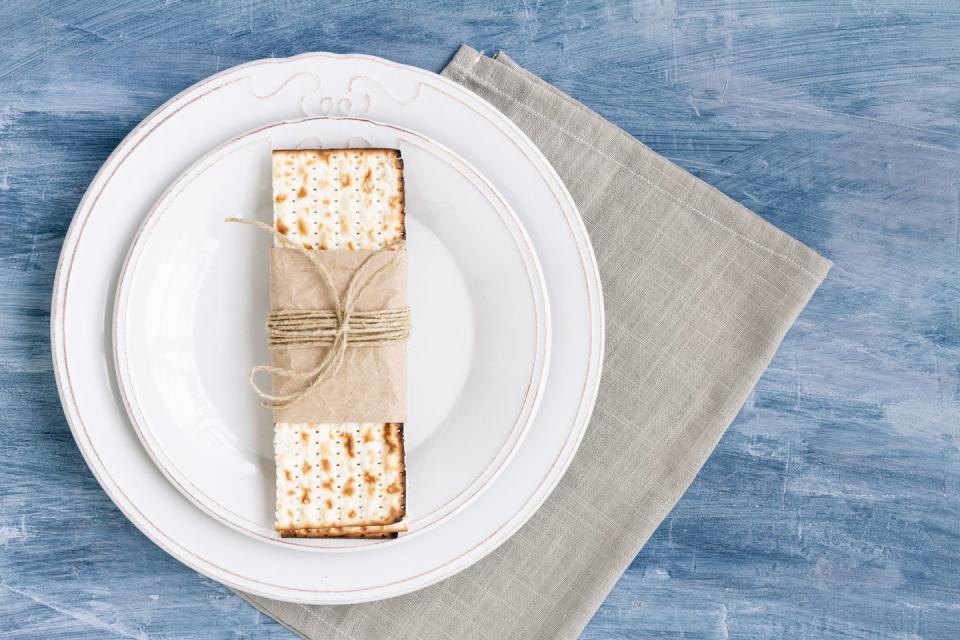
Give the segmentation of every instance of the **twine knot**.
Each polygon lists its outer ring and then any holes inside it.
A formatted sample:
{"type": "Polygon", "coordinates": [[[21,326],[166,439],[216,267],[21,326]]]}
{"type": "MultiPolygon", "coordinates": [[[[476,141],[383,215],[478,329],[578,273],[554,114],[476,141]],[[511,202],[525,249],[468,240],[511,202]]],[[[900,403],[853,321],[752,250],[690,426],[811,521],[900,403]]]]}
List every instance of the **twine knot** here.
{"type": "Polygon", "coordinates": [[[352,275],[342,297],[339,293],[327,268],[315,258],[314,254],[262,222],[241,218],[228,218],[224,221],[252,225],[275,236],[283,246],[297,250],[307,258],[329,290],[334,304],[334,310],[272,310],[268,316],[266,324],[269,346],[274,347],[329,347],[321,362],[314,369],[304,372],[266,365],[258,365],[251,369],[248,380],[265,408],[282,408],[290,405],[336,375],[343,363],[347,348],[380,346],[407,340],[410,330],[409,308],[368,311],[355,311],[356,303],[371,283],[398,260],[401,254],[402,240],[387,249],[393,256],[377,268],[371,259],[380,252],[372,254],[364,260],[352,275]],[[255,377],[258,372],[266,372],[276,376],[304,381],[296,391],[283,395],[275,395],[264,391],[256,384],[255,377]]]}

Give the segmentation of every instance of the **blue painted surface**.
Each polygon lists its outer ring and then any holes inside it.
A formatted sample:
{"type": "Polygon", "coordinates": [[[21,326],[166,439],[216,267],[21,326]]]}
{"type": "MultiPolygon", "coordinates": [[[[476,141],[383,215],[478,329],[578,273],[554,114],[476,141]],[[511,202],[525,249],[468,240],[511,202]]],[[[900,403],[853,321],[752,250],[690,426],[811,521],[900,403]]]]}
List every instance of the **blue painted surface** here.
{"type": "Polygon", "coordinates": [[[834,260],[835,266],[695,483],[631,566],[583,634],[583,638],[960,638],[960,80],[960,9],[957,4],[764,0],[720,2],[519,2],[496,6],[479,0],[392,4],[121,2],[92,2],[0,2],[0,571],[0,638],[288,638],[291,634],[228,592],[165,555],[124,519],[97,485],[78,454],[59,406],[48,352],[48,305],[58,252],[74,209],[98,166],[133,126],[170,96],[219,69],[260,57],[289,55],[308,50],[360,51],[438,70],[462,41],[492,51],[499,48],[656,149],[834,260]]]}

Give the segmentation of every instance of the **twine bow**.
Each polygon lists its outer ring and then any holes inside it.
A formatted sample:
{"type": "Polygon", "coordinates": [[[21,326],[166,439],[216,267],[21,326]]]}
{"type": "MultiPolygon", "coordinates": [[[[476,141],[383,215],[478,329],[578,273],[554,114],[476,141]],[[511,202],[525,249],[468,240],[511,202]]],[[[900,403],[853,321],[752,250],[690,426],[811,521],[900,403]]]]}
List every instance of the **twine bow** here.
{"type": "Polygon", "coordinates": [[[266,365],[258,365],[251,369],[248,380],[265,408],[282,408],[288,406],[333,377],[341,367],[348,347],[367,347],[384,345],[408,339],[410,329],[409,308],[376,310],[363,312],[355,310],[357,301],[376,278],[395,263],[401,255],[401,251],[389,251],[394,255],[377,268],[371,260],[377,253],[370,254],[352,274],[342,299],[327,268],[314,258],[314,254],[262,222],[243,218],[228,218],[224,221],[252,225],[273,235],[282,246],[297,250],[309,260],[329,290],[334,304],[334,310],[274,310],[269,314],[266,325],[269,345],[273,347],[300,346],[325,346],[329,348],[321,361],[314,369],[304,372],[266,365]],[[275,395],[262,390],[254,379],[258,372],[267,372],[275,376],[304,381],[298,390],[284,395],[275,395]]]}

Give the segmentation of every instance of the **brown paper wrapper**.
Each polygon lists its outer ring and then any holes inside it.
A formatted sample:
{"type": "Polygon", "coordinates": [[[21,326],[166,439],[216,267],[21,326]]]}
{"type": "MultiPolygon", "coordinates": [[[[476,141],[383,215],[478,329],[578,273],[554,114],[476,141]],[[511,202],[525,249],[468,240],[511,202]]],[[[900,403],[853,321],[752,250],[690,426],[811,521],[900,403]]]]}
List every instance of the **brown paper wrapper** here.
{"type": "MultiPolygon", "coordinates": [[[[406,341],[380,346],[347,348],[342,365],[334,376],[288,406],[273,408],[273,420],[278,423],[404,422],[406,415],[406,341]]],[[[271,254],[270,275],[271,309],[276,310],[333,310],[335,305],[328,288],[308,258],[295,249],[273,248],[271,254]]],[[[376,277],[357,300],[355,311],[371,311],[406,307],[407,264],[406,249],[401,247],[402,256],[376,277]]],[[[341,298],[353,274],[368,257],[379,267],[387,263],[395,250],[374,251],[318,250],[312,253],[328,270],[341,298]]],[[[299,371],[308,371],[318,366],[329,348],[294,345],[271,347],[272,366],[299,371]]],[[[280,396],[299,390],[302,381],[274,376],[273,393],[280,396]]]]}

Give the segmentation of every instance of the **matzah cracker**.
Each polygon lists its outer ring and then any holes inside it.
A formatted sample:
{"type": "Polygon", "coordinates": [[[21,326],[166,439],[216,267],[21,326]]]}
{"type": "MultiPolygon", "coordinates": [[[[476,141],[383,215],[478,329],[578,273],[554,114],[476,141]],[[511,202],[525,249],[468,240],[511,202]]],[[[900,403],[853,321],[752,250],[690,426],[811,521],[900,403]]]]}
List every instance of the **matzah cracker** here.
{"type": "MultiPolygon", "coordinates": [[[[392,537],[407,528],[402,519],[405,513],[405,476],[402,423],[382,423],[276,423],[275,446],[277,469],[276,529],[285,537],[392,537]]],[[[387,149],[334,149],[326,150],[282,150],[273,152],[274,221],[278,232],[312,250],[347,250],[382,249],[405,237],[402,161],[398,151],[387,149]]]]}
{"type": "Polygon", "coordinates": [[[279,423],[275,426],[275,447],[277,478],[277,530],[283,532],[294,530],[395,524],[404,516],[404,454],[402,432],[398,423],[355,423],[343,424],[279,423]]]}
{"type": "Polygon", "coordinates": [[[300,241],[307,249],[333,250],[381,249],[405,237],[403,165],[398,151],[387,149],[334,149],[330,150],[294,150],[273,152],[274,221],[278,231],[292,240],[300,241]]]}

